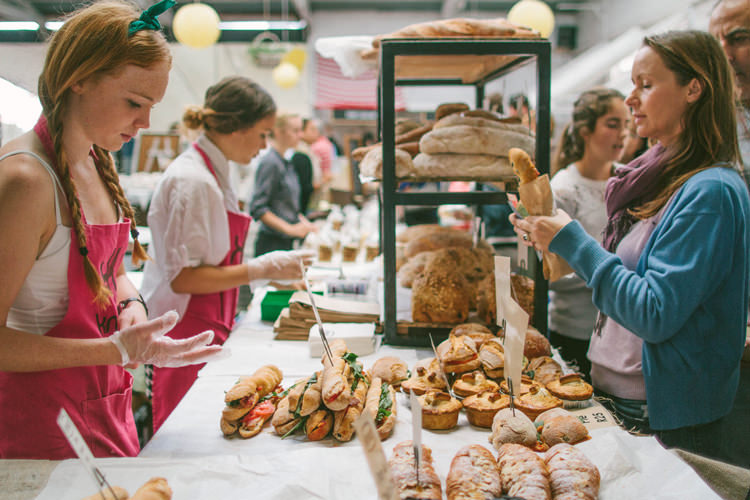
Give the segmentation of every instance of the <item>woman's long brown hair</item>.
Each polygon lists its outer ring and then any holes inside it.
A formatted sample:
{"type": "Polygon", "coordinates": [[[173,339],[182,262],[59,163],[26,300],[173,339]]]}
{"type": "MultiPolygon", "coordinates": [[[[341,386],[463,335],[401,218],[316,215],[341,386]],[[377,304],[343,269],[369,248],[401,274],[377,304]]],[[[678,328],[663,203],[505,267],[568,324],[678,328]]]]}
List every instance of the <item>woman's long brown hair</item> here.
{"type": "MultiPolygon", "coordinates": [[[[139,12],[132,6],[123,2],[99,2],[74,13],[51,38],[43,69],[39,79],[38,91],[54,148],[54,163],[64,191],[73,222],[73,229],[84,263],[85,278],[97,304],[104,307],[112,295],[88,256],[85,228],[75,182],[70,174],[67,157],[62,142],[63,131],[65,126],[63,119],[66,113],[72,85],[85,79],[115,74],[129,64],[145,68],[163,61],[171,62],[171,54],[162,33],[144,29],[128,37],[129,23],[138,18],[139,12]]],[[[148,258],[136,237],[134,212],[119,183],[119,178],[110,152],[94,144],[94,160],[99,174],[122,215],[130,220],[131,232],[134,236],[133,260],[136,264],[148,258]]]]}
{"type": "Polygon", "coordinates": [[[629,212],[636,218],[645,219],[656,215],[671,197],[688,179],[697,173],[723,162],[735,166],[739,157],[732,72],[720,45],[711,34],[698,31],[674,31],[644,38],[644,45],[655,51],[670,71],[674,73],[678,83],[684,86],[696,79],[703,89],[697,101],[689,105],[682,118],[683,130],[675,144],[668,148],[668,160],[660,180],[656,197],[629,212]]]}

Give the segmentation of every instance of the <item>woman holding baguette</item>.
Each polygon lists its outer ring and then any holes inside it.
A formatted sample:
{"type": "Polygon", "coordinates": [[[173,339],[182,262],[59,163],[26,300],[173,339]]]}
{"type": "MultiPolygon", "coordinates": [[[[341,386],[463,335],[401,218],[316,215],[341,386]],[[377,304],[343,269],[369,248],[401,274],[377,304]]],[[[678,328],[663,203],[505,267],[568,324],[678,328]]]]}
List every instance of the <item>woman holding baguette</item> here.
{"type": "Polygon", "coordinates": [[[178,315],[173,311],[146,322],[145,305],[125,273],[122,261],[130,233],[135,240],[134,260],[146,258],[137,240],[133,211],[122,191],[110,152],[118,149],[141,129],[149,127],[150,109],[164,97],[172,57],[156,17],[175,2],[164,0],[140,14],[124,2],[98,2],[72,15],[52,37],[38,85],[43,112],[34,129],[0,148],[0,272],[3,278],[0,305],[0,458],[66,459],[76,456],[55,422],[62,407],[66,410],[95,456],[134,456],[140,451],[131,406],[132,376],[122,367],[146,363],[162,366],[179,366],[204,360],[222,348],[207,345],[214,334],[209,331],[177,342],[163,335],[175,325],[178,315]]]}
{"type": "Polygon", "coordinates": [[[589,351],[594,387],[612,397],[617,414],[638,418],[652,428],[663,443],[723,460],[734,430],[724,429],[723,419],[730,411],[736,393],[745,334],[750,268],[750,198],[738,170],[738,152],[731,71],[718,43],[708,33],[684,31],[646,37],[633,62],[632,77],[635,87],[625,102],[632,110],[638,134],[656,142],[644,155],[617,171],[607,186],[608,221],[602,245],[560,209],[553,217],[510,218],[527,245],[557,253],[569,263],[592,290],[594,303],[600,311],[589,351]]]}
{"type": "MultiPolygon", "coordinates": [[[[629,120],[629,112],[624,103],[624,97],[617,89],[595,88],[583,92],[574,103],[572,120],[564,129],[558,146],[553,168],[554,175],[550,183],[554,197],[556,207],[563,210],[580,223],[587,233],[598,240],[606,226],[607,218],[604,198],[607,181],[614,172],[617,160],[623,148],[629,120]]],[[[550,284],[549,325],[549,337],[551,342],[559,348],[564,359],[577,363],[579,372],[590,381],[590,364],[586,356],[593,327],[598,312],[591,299],[592,292],[579,277],[572,273],[550,284]]]]}
{"type": "MultiPolygon", "coordinates": [[[[225,78],[207,89],[203,106],[187,108],[182,121],[190,129],[203,130],[198,139],[167,168],[154,193],[148,215],[148,222],[155,236],[152,246],[152,259],[145,264],[142,292],[152,313],[156,315],[174,309],[183,317],[169,335],[176,339],[184,338],[197,330],[212,329],[215,333],[214,343],[224,344],[234,324],[239,286],[270,279],[296,279],[301,277],[300,261],[310,261],[308,252],[275,251],[244,261],[244,247],[251,218],[240,211],[237,196],[229,178],[229,161],[248,163],[266,144],[266,138],[276,119],[276,106],[270,95],[256,83],[244,77],[234,76],[225,78]]],[[[194,382],[201,365],[173,368],[155,368],[152,375],[152,401],[154,431],[158,429],[194,382]]]]}

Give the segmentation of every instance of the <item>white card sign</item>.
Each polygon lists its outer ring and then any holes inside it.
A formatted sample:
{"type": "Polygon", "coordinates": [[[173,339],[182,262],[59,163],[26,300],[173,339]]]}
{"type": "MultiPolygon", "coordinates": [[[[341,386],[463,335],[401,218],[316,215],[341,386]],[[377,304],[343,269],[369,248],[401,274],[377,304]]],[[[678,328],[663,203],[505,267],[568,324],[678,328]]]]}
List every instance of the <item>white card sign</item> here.
{"type": "Polygon", "coordinates": [[[525,338],[529,320],[528,314],[510,297],[502,297],[503,307],[505,315],[505,335],[503,343],[504,353],[504,376],[509,387],[513,387],[514,391],[514,395],[517,395],[520,388],[525,338]]]}
{"type": "Polygon", "coordinates": [[[501,299],[505,297],[511,298],[510,262],[510,258],[505,256],[494,256],[494,263],[495,285],[496,307],[496,317],[497,325],[503,327],[503,319],[507,319],[503,306],[504,300],[501,299]]]}
{"type": "Polygon", "coordinates": [[[356,435],[361,444],[378,492],[378,500],[398,500],[398,495],[395,486],[386,458],[381,442],[372,418],[369,414],[362,414],[353,424],[356,435]]]}

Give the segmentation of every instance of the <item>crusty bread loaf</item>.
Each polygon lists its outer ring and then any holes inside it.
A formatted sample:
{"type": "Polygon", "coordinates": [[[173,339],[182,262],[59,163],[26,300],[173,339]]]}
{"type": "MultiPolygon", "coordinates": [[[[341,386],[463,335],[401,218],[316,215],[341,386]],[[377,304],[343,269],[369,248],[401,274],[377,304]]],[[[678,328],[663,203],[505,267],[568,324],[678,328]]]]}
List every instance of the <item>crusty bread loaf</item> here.
{"type": "Polygon", "coordinates": [[[541,415],[537,417],[536,421],[542,424],[541,436],[544,443],[551,447],[560,443],[565,443],[574,444],[589,438],[589,434],[587,429],[581,421],[571,413],[555,414],[540,421],[541,415]]]}
{"type": "MultiPolygon", "coordinates": [[[[473,111],[451,114],[446,116],[435,123],[433,130],[460,125],[464,125],[476,127],[483,127],[496,128],[502,130],[506,130],[522,134],[529,135],[528,128],[518,123],[506,123],[497,118],[492,118],[492,114],[489,116],[472,116],[478,111],[484,110],[475,110],[473,111]]],[[[485,111],[483,113],[492,113],[485,111]]]]}
{"type": "Polygon", "coordinates": [[[479,445],[468,445],[461,448],[453,458],[446,481],[447,500],[492,499],[502,495],[502,485],[499,472],[494,457],[490,451],[479,445]]]}
{"type": "Polygon", "coordinates": [[[422,454],[418,474],[417,473],[414,452],[414,447],[412,441],[404,441],[395,446],[388,464],[400,499],[438,500],[442,499],[441,481],[434,469],[430,448],[422,444],[422,454]]]}
{"type": "Polygon", "coordinates": [[[514,148],[523,150],[532,155],[535,153],[535,139],[527,134],[520,133],[509,130],[504,130],[494,127],[480,127],[465,125],[456,125],[432,130],[420,139],[420,151],[429,154],[449,153],[470,154],[481,154],[508,157],[509,151],[514,148]]]}
{"type": "Polygon", "coordinates": [[[429,257],[435,252],[430,251],[426,252],[423,252],[416,255],[409,259],[398,271],[399,284],[403,287],[407,288],[411,288],[414,280],[422,274],[429,259],[429,257]]]}
{"type": "Polygon", "coordinates": [[[395,137],[395,143],[397,145],[406,143],[417,142],[427,133],[431,131],[433,127],[433,123],[430,123],[414,129],[409,130],[395,137]]]}
{"type": "Polygon", "coordinates": [[[506,443],[499,448],[498,465],[503,485],[503,491],[510,496],[516,496],[528,500],[551,500],[550,475],[547,465],[537,454],[524,446],[512,443],[506,443]]]}
{"type": "Polygon", "coordinates": [[[375,48],[379,47],[381,40],[388,38],[424,38],[447,37],[476,37],[539,38],[539,33],[533,30],[513,24],[502,18],[484,20],[465,18],[456,18],[428,22],[409,25],[389,34],[376,36],[372,43],[375,48]]]}
{"type": "Polygon", "coordinates": [[[529,326],[526,333],[524,347],[524,355],[529,359],[545,356],[551,356],[551,346],[549,340],[536,329],[532,326],[529,326]]]}
{"type": "Polygon", "coordinates": [[[469,106],[464,103],[445,103],[440,105],[436,108],[435,115],[435,119],[438,120],[455,113],[458,113],[464,111],[469,110],[469,106]]]}
{"type": "Polygon", "coordinates": [[[470,178],[474,180],[496,180],[513,176],[513,170],[507,158],[496,156],[480,154],[428,154],[420,151],[413,160],[413,177],[424,179],[470,178]]]}
{"type": "Polygon", "coordinates": [[[468,316],[470,304],[469,292],[467,288],[467,281],[462,275],[450,269],[436,269],[427,267],[422,275],[415,280],[412,287],[412,320],[418,322],[457,324],[465,322],[468,316]]]}
{"type": "MultiPolygon", "coordinates": [[[[488,324],[496,324],[496,308],[495,281],[494,274],[490,273],[484,280],[479,283],[477,291],[477,311],[480,318],[488,324]]],[[[534,311],[533,280],[525,276],[511,272],[512,296],[519,304],[523,310],[529,314],[530,321],[533,317],[534,311]]]]}
{"type": "MultiPolygon", "coordinates": [[[[366,177],[372,177],[378,179],[382,179],[382,148],[374,148],[367,153],[359,165],[360,173],[366,177]]],[[[414,169],[412,160],[410,154],[397,148],[395,150],[395,174],[397,178],[408,177],[412,175],[414,169]]]]}
{"type": "Polygon", "coordinates": [[[396,137],[400,135],[410,131],[418,128],[423,125],[412,119],[403,117],[405,118],[397,118],[394,130],[396,137]]]}
{"type": "MultiPolygon", "coordinates": [[[[472,236],[467,232],[459,230],[453,230],[449,231],[445,231],[429,232],[410,239],[405,249],[405,257],[409,259],[422,252],[436,250],[443,248],[456,247],[471,248],[473,244],[472,236]]],[[[476,248],[491,250],[492,247],[484,240],[480,240],[476,248]]]]}
{"type": "Polygon", "coordinates": [[[580,449],[565,443],[561,443],[552,447],[545,453],[544,458],[549,471],[549,479],[552,493],[556,500],[594,500],[598,497],[600,482],[600,474],[598,469],[580,449]]]}

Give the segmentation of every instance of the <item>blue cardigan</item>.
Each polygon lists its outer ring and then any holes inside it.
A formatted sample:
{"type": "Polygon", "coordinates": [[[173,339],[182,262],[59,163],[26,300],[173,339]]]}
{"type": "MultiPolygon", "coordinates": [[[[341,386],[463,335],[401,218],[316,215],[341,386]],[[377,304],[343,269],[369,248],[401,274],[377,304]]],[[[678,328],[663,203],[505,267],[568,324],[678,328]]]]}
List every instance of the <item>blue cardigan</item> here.
{"type": "Polygon", "coordinates": [[[644,340],[642,356],[650,424],[655,430],[667,430],[711,422],[727,414],[731,410],[738,385],[740,364],[745,339],[750,269],[750,201],[747,188],[737,172],[727,168],[718,167],[705,170],[693,176],[677,191],[647,243],[634,271],[627,270],[618,256],[608,252],[574,220],[556,234],[549,247],[551,251],[564,257],[593,291],[593,303],[603,312],[644,340]]]}

